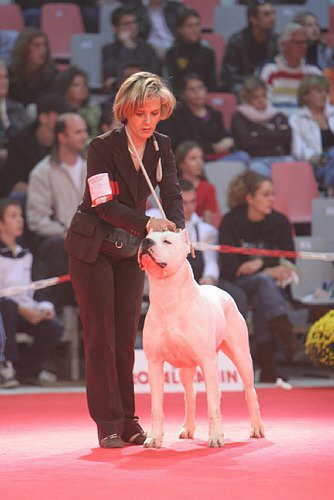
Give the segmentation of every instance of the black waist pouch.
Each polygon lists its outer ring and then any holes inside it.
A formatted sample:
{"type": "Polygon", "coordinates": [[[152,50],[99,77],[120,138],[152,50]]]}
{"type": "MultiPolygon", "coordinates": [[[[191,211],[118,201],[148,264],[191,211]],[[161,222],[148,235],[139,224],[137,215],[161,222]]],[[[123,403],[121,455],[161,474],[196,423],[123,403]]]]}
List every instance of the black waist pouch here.
{"type": "Polygon", "coordinates": [[[132,258],[137,254],[142,238],[133,235],[122,229],[117,227],[112,227],[108,232],[103,242],[102,243],[100,251],[105,254],[109,255],[113,257],[126,258],[132,258]]]}

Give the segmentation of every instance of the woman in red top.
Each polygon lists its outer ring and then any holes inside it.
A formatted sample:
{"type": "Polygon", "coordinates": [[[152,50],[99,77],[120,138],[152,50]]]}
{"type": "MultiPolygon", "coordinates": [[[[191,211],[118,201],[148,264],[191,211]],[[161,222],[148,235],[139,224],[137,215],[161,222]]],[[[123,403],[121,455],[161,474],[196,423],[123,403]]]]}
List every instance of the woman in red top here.
{"type": "Polygon", "coordinates": [[[192,183],[196,190],[196,201],[197,199],[196,210],[197,214],[206,222],[218,227],[221,219],[221,210],[216,195],[215,186],[206,180],[204,172],[204,153],[200,146],[195,141],[185,141],[178,146],[175,153],[176,164],[178,171],[180,177],[192,183]]]}

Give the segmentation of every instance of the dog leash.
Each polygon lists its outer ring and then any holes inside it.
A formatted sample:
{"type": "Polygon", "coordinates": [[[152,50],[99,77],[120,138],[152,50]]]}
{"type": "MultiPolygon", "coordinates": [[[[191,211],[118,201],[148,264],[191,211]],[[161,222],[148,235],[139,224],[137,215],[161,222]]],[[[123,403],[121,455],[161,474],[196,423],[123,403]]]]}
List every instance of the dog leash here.
{"type": "MultiPolygon", "coordinates": [[[[126,126],[125,127],[126,134],[131,146],[131,147],[138,161],[143,174],[146,181],[148,185],[152,195],[162,216],[162,218],[166,219],[166,216],[162,206],[154,188],[152,184],[138,152],[136,147],[128,130],[126,126]]],[[[161,167],[161,162],[158,167],[157,179],[159,177],[161,181],[162,174],[161,167]]],[[[156,151],[159,151],[159,147],[157,142],[154,137],[154,146],[156,151]]],[[[159,158],[159,163],[161,161],[159,158]]]]}

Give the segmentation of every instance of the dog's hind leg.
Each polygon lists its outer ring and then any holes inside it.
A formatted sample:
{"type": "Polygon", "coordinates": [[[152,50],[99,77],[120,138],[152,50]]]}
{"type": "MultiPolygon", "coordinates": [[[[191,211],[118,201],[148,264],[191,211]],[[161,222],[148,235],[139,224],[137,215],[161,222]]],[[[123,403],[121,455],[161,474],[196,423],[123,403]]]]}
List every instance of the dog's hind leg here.
{"type": "Polygon", "coordinates": [[[179,434],[179,439],[193,439],[196,425],[195,423],[196,403],[196,393],[194,385],[194,378],[196,371],[196,367],[191,368],[179,368],[179,374],[181,382],[184,388],[185,396],[185,419],[181,430],[179,434]]]}
{"type": "Polygon", "coordinates": [[[221,393],[219,385],[218,372],[218,365],[217,354],[212,358],[207,359],[201,363],[200,366],[204,377],[207,395],[208,414],[209,422],[209,434],[208,447],[220,447],[224,445],[224,439],[222,427],[222,420],[220,408],[220,401],[221,393]]]}
{"type": "Polygon", "coordinates": [[[157,448],[161,447],[163,436],[163,404],[164,382],[163,360],[150,361],[148,358],[148,374],[151,396],[151,411],[152,417],[151,429],[145,441],[143,446],[149,448],[157,448]]]}
{"type": "Polygon", "coordinates": [[[257,395],[254,386],[254,378],[253,365],[249,347],[248,331],[245,320],[238,311],[231,310],[227,315],[227,334],[225,340],[221,346],[222,349],[235,365],[245,387],[245,397],[249,412],[251,421],[251,426],[250,437],[260,438],[264,436],[264,428],[260,413],[260,410],[257,395]]]}

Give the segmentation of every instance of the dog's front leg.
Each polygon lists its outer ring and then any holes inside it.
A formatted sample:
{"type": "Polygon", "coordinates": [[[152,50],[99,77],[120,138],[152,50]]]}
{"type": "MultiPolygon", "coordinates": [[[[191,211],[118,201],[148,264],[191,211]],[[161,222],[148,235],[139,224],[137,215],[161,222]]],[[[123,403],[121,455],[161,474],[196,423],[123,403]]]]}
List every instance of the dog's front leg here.
{"type": "Polygon", "coordinates": [[[220,401],[221,393],[219,385],[218,372],[218,364],[217,355],[212,359],[208,359],[200,365],[203,373],[207,394],[208,415],[209,421],[209,434],[208,447],[220,447],[224,445],[224,439],[222,427],[222,421],[220,407],[220,401]]]}
{"type": "Polygon", "coordinates": [[[151,416],[152,420],[151,425],[151,430],[144,443],[144,447],[151,448],[157,448],[161,447],[163,436],[163,402],[164,380],[164,373],[163,368],[164,364],[163,360],[156,360],[152,361],[148,360],[148,377],[151,395],[151,416]]]}
{"type": "Polygon", "coordinates": [[[196,425],[195,423],[196,401],[196,392],[194,386],[194,378],[196,371],[196,366],[192,368],[180,368],[179,373],[180,379],[185,391],[185,418],[182,429],[179,434],[179,439],[193,439],[196,425]]]}

